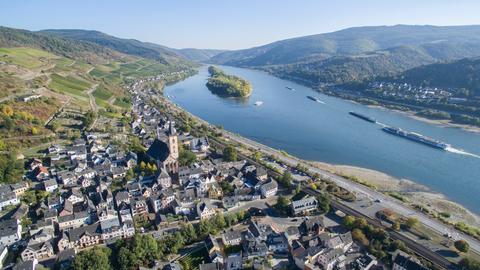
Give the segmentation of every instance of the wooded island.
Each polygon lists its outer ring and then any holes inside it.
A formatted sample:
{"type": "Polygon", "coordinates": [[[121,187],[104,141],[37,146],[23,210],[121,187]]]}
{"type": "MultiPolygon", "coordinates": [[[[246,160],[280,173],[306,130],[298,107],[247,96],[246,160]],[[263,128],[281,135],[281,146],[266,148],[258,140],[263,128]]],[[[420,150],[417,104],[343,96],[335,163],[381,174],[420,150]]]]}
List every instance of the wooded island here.
{"type": "Polygon", "coordinates": [[[251,84],[247,81],[243,79],[233,75],[229,75],[223,72],[224,71],[211,65],[208,69],[210,76],[206,84],[209,90],[216,94],[220,96],[227,97],[247,97],[252,93],[251,84]]]}

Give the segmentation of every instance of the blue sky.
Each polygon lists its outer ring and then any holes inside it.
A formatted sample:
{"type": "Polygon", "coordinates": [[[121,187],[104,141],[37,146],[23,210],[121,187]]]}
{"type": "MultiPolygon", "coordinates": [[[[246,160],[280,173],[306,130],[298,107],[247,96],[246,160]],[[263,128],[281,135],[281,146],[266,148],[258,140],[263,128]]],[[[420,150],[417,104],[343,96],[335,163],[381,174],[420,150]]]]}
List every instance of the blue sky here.
{"type": "Polygon", "coordinates": [[[142,40],[177,48],[193,47],[200,48],[239,49],[265,44],[274,41],[292,37],[329,32],[353,26],[408,24],[456,25],[480,24],[480,1],[476,0],[321,0],[178,0],[163,1],[143,0],[130,1],[122,0],[80,0],[76,1],[64,0],[16,0],[3,2],[0,7],[0,25],[32,30],[59,28],[93,29],[117,36],[142,40]]]}

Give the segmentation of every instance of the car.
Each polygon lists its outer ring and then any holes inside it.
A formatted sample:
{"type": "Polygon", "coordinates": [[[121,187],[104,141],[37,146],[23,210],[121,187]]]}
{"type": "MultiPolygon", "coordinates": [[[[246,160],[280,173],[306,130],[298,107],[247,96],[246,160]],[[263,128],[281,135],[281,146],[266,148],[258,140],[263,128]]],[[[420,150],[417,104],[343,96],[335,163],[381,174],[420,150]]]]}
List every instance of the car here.
{"type": "Polygon", "coordinates": [[[374,199],[374,202],[379,203],[382,201],[380,199],[376,199],[375,201],[374,199]]]}
{"type": "Polygon", "coordinates": [[[291,222],[295,222],[299,220],[295,218],[291,220],[291,222]]]}

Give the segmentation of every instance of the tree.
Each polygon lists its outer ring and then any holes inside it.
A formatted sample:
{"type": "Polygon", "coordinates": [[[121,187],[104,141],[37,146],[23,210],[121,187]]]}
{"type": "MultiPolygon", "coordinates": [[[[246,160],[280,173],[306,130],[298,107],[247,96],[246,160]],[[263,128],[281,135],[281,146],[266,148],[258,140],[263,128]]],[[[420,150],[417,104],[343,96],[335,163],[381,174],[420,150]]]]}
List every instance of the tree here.
{"type": "Polygon", "coordinates": [[[138,137],[131,137],[130,140],[130,151],[137,153],[144,153],[145,151],[145,149],[141,143],[138,137]]]}
{"type": "Polygon", "coordinates": [[[255,151],[253,155],[253,159],[258,162],[262,157],[262,156],[261,152],[257,151],[255,151]]]}
{"type": "Polygon", "coordinates": [[[359,218],[355,220],[354,225],[355,228],[363,229],[368,225],[367,221],[363,218],[359,218]]]}
{"type": "Polygon", "coordinates": [[[356,219],[354,216],[348,215],[343,218],[343,225],[348,228],[353,230],[354,226],[356,219]]]}
{"type": "Polygon", "coordinates": [[[2,106],[1,110],[4,115],[8,117],[9,117],[13,116],[14,112],[11,106],[7,105],[3,105],[5,106],[2,106]]]}
{"type": "Polygon", "coordinates": [[[85,114],[84,119],[84,128],[87,129],[92,125],[96,117],[96,116],[95,112],[91,111],[89,111],[85,114]]]}
{"type": "Polygon", "coordinates": [[[392,229],[396,231],[399,231],[401,227],[401,224],[398,222],[394,222],[392,225],[392,229]]]}
{"type": "Polygon", "coordinates": [[[238,223],[238,219],[236,214],[232,214],[230,213],[225,215],[225,220],[227,224],[228,228],[229,227],[233,225],[238,223]]]}
{"type": "Polygon", "coordinates": [[[143,161],[141,161],[140,164],[140,170],[143,171],[146,169],[146,163],[143,161]]]}
{"type": "Polygon", "coordinates": [[[229,193],[233,192],[234,188],[233,187],[228,181],[225,180],[223,181],[220,182],[221,189],[222,187],[223,194],[231,194],[229,193]]]}
{"type": "Polygon", "coordinates": [[[211,230],[211,225],[209,221],[207,220],[200,220],[199,224],[198,225],[198,233],[200,237],[203,237],[209,234],[211,230]]]}
{"type": "Polygon", "coordinates": [[[330,210],[330,199],[327,195],[323,194],[318,196],[317,195],[318,206],[318,210],[322,213],[328,213],[330,210]]]}
{"type": "Polygon", "coordinates": [[[275,207],[278,211],[284,214],[287,214],[289,210],[290,201],[287,197],[280,195],[277,200],[275,207]]]}
{"type": "Polygon", "coordinates": [[[281,184],[286,187],[289,188],[292,186],[293,177],[291,173],[289,171],[285,170],[282,176],[279,180],[280,184],[281,184]]]}
{"type": "Polygon", "coordinates": [[[121,270],[128,270],[134,268],[138,263],[134,253],[126,247],[121,247],[116,257],[121,270]]]}
{"type": "Polygon", "coordinates": [[[38,129],[34,127],[32,127],[31,130],[31,134],[33,135],[37,135],[38,133],[38,129]]]}
{"type": "Polygon", "coordinates": [[[464,258],[459,262],[459,266],[461,270],[480,270],[480,262],[473,260],[469,258],[464,258]]]}
{"type": "Polygon", "coordinates": [[[352,238],[356,241],[357,241],[362,244],[362,245],[367,246],[369,245],[369,241],[365,235],[360,229],[356,228],[352,230],[352,238]]]}
{"type": "Polygon", "coordinates": [[[223,159],[226,161],[237,161],[237,151],[234,147],[230,146],[228,146],[224,148],[223,153],[223,159]]]}
{"type": "Polygon", "coordinates": [[[410,229],[414,227],[418,224],[418,219],[413,217],[408,218],[405,222],[405,226],[409,229],[410,229]]]}
{"type": "Polygon", "coordinates": [[[217,214],[213,219],[214,224],[216,228],[221,229],[225,228],[227,225],[225,218],[223,215],[224,214],[217,214]]]}
{"type": "Polygon", "coordinates": [[[197,239],[197,235],[195,229],[191,223],[181,224],[181,230],[180,230],[186,242],[189,243],[193,242],[197,239]]]}
{"type": "Polygon", "coordinates": [[[53,132],[57,132],[59,130],[60,126],[61,125],[57,122],[55,121],[51,124],[50,128],[53,132]]]}
{"type": "Polygon", "coordinates": [[[467,241],[463,240],[459,240],[454,243],[455,248],[459,251],[465,253],[469,251],[469,245],[467,241]]]}
{"type": "Polygon", "coordinates": [[[17,160],[15,153],[10,153],[6,155],[0,155],[0,183],[16,183],[20,181],[24,173],[24,169],[23,164],[21,160],[17,160]]]}
{"type": "Polygon", "coordinates": [[[188,149],[184,149],[186,148],[182,146],[180,146],[179,151],[179,164],[182,166],[187,166],[193,164],[197,159],[195,153],[194,153],[188,149]]]}
{"type": "Polygon", "coordinates": [[[76,255],[73,261],[72,265],[74,270],[100,270],[100,269],[104,270],[108,270],[112,269],[109,259],[109,257],[111,254],[111,250],[105,247],[95,246],[95,247],[83,251],[76,255]]]}

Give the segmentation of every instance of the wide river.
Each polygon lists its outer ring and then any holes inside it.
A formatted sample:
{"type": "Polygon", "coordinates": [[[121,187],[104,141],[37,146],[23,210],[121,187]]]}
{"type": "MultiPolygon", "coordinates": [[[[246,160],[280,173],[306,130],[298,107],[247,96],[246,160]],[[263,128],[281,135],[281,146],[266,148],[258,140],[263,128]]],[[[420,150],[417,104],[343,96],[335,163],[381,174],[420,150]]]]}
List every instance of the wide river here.
{"type": "Polygon", "coordinates": [[[211,93],[205,85],[208,74],[206,67],[202,67],[198,74],[165,88],[165,94],[174,102],[188,111],[213,124],[220,125],[226,129],[274,148],[284,150],[300,158],[337,164],[358,166],[380,171],[399,178],[409,179],[426,186],[465,206],[476,213],[480,213],[480,144],[480,134],[466,131],[461,129],[441,127],[416,120],[402,114],[378,108],[372,108],[337,98],[319,94],[307,87],[288,81],[277,78],[262,72],[246,69],[230,67],[221,67],[228,73],[239,76],[251,82],[253,89],[252,95],[246,101],[219,97],[211,93]],[[348,111],[354,111],[376,118],[378,122],[422,134],[447,142],[460,151],[443,151],[382,132],[380,124],[373,124],[349,115],[348,111]],[[318,97],[322,102],[316,102],[306,98],[307,95],[318,97]],[[257,101],[263,101],[262,106],[254,106],[257,101]],[[294,88],[293,92],[287,86],[294,88]]]}

